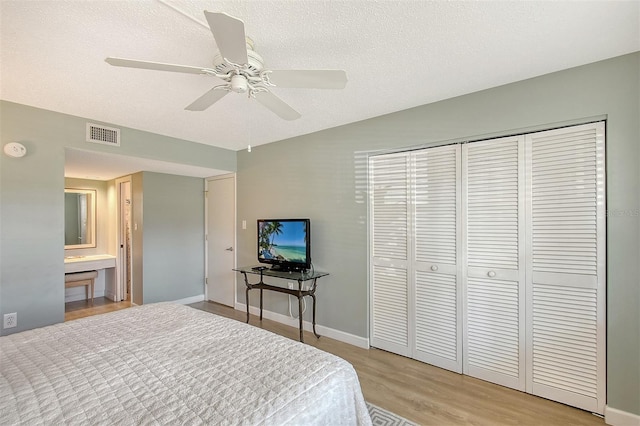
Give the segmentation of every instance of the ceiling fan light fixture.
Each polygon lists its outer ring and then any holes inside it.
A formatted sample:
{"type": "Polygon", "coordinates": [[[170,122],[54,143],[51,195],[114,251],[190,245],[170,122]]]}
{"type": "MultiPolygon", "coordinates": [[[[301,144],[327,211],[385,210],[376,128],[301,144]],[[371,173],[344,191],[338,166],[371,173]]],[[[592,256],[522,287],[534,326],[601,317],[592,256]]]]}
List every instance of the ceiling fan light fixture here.
{"type": "Polygon", "coordinates": [[[248,83],[246,77],[242,75],[235,75],[231,77],[230,85],[231,84],[230,88],[232,92],[239,93],[246,93],[248,89],[248,83]]]}
{"type": "Polygon", "coordinates": [[[302,115],[269,90],[270,87],[296,88],[343,89],[348,81],[344,70],[275,70],[265,69],[262,57],[255,52],[253,41],[245,35],[244,21],[224,13],[203,11],[219,51],[213,58],[213,68],[136,60],[122,58],[106,57],[106,62],[114,66],[173,72],[205,75],[213,77],[223,83],[215,86],[186,107],[187,111],[204,111],[231,92],[242,94],[246,94],[280,117],[286,120],[296,120],[302,115]]]}

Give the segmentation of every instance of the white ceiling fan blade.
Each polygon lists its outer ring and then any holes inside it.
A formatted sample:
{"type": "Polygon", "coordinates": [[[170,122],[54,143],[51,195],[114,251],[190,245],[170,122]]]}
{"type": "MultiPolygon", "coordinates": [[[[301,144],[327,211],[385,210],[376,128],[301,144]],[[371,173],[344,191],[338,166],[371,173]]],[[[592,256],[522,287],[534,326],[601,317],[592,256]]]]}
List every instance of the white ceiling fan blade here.
{"type": "Polygon", "coordinates": [[[271,83],[278,87],[291,88],[308,88],[331,89],[342,89],[346,86],[347,80],[346,72],[343,70],[271,70],[268,76],[271,83]]]}
{"type": "Polygon", "coordinates": [[[197,99],[192,103],[185,108],[186,110],[195,111],[203,111],[221,99],[229,93],[229,91],[224,89],[220,89],[217,87],[225,87],[223,86],[216,86],[197,99]]]}
{"type": "Polygon", "coordinates": [[[247,64],[248,62],[244,22],[225,13],[203,11],[210,27],[221,55],[229,61],[240,65],[247,64]]]}
{"type": "Polygon", "coordinates": [[[135,60],[110,57],[108,57],[104,60],[111,65],[115,66],[135,68],[144,69],[164,71],[197,74],[208,74],[216,72],[209,68],[170,64],[164,63],[135,60]]]}
{"type": "Polygon", "coordinates": [[[256,93],[255,97],[257,101],[280,117],[286,120],[295,120],[301,117],[301,115],[281,99],[272,93],[268,91],[264,91],[256,93]]]}

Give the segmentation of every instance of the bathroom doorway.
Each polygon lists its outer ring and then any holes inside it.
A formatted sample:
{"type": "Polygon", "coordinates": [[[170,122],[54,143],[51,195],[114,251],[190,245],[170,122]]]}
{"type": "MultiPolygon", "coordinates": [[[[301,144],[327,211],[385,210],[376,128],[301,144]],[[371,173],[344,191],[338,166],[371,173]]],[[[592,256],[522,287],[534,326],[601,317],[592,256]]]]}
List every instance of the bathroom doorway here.
{"type": "Polygon", "coordinates": [[[236,258],[234,250],[236,237],[235,224],[235,174],[230,174],[205,179],[206,191],[206,200],[205,204],[206,218],[206,299],[228,306],[234,307],[236,300],[236,274],[233,270],[236,258]]]}
{"type": "Polygon", "coordinates": [[[118,264],[117,273],[116,296],[116,301],[132,301],[133,284],[132,279],[132,202],[131,176],[116,179],[116,184],[118,200],[118,249],[117,260],[118,264]]]}

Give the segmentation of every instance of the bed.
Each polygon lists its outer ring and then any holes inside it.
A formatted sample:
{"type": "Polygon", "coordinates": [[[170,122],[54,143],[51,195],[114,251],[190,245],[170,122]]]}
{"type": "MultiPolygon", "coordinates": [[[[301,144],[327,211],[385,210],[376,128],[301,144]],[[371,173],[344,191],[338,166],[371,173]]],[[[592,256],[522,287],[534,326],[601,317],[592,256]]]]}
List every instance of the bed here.
{"type": "Polygon", "coordinates": [[[283,424],[366,425],[371,423],[355,370],[344,360],[315,348],[240,322],[178,304],[160,302],[0,337],[0,424],[152,424],[279,425],[283,424]]]}

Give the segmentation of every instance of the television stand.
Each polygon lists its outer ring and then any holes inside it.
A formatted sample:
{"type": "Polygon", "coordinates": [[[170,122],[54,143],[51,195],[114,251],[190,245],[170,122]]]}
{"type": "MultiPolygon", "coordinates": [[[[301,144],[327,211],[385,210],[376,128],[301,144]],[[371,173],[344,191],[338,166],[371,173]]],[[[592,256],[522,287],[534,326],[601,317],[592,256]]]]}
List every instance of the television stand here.
{"type": "Polygon", "coordinates": [[[312,320],[313,332],[316,337],[320,339],[320,335],[316,331],[316,299],[315,294],[318,278],[329,275],[330,274],[324,272],[292,271],[288,271],[268,269],[254,269],[255,267],[250,266],[232,269],[243,274],[246,287],[245,293],[246,295],[247,317],[246,323],[249,323],[249,311],[250,307],[249,298],[249,290],[256,289],[260,289],[260,321],[262,321],[263,315],[263,291],[266,290],[282,293],[297,297],[299,310],[299,320],[300,342],[304,342],[303,333],[302,300],[305,296],[311,296],[313,304],[312,312],[312,320]],[[297,288],[288,288],[272,284],[268,284],[264,282],[264,277],[270,277],[276,279],[291,281],[297,281],[298,285],[297,288]],[[249,283],[248,274],[255,275],[259,275],[260,280],[256,283],[249,283]],[[307,289],[303,291],[303,283],[306,281],[311,281],[311,286],[307,289]]]}

